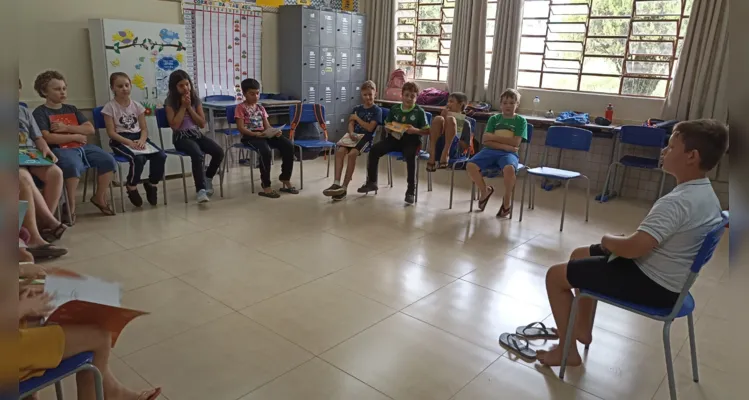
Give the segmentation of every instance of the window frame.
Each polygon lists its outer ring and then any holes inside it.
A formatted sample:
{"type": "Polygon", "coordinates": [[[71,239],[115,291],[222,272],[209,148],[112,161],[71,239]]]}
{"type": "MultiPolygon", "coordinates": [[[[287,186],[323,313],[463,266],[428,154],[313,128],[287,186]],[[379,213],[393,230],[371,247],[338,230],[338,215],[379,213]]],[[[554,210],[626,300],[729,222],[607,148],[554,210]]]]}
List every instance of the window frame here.
{"type": "Polygon", "coordinates": [[[455,4],[455,0],[440,0],[438,3],[433,0],[398,0],[396,4],[396,13],[399,11],[409,11],[413,10],[415,14],[414,20],[415,24],[400,24],[397,16],[395,25],[396,33],[396,68],[400,68],[401,65],[411,66],[412,72],[405,75],[410,79],[424,81],[447,82],[449,63],[450,50],[452,38],[452,31],[448,35],[445,30],[445,26],[452,27],[453,23],[455,4]],[[398,55],[398,47],[403,47],[397,43],[409,39],[399,39],[397,34],[401,31],[398,28],[403,26],[413,26],[413,38],[411,41],[412,54],[409,61],[399,60],[399,56],[407,56],[409,55],[398,55]],[[440,18],[420,18],[419,13],[419,8],[423,6],[433,7],[440,6],[440,18]],[[419,34],[419,26],[421,22],[436,22],[439,26],[439,34],[419,34]],[[418,49],[419,38],[437,38],[437,50],[418,49]],[[425,53],[436,54],[437,64],[418,64],[417,59],[418,53],[425,53]],[[420,68],[434,68],[437,72],[437,78],[433,79],[417,78],[417,70],[420,68]],[[400,8],[401,3],[414,3],[415,8],[400,8]],[[453,17],[449,17],[446,13],[446,10],[453,10],[453,17]],[[445,41],[449,43],[449,46],[444,46],[445,41]],[[444,56],[446,59],[445,63],[442,61],[444,56]],[[447,20],[451,22],[444,22],[447,20]]]}
{"type": "MultiPolygon", "coordinates": [[[[592,15],[595,2],[600,0],[580,0],[576,2],[568,1],[554,4],[554,0],[524,0],[524,6],[529,3],[538,2],[549,3],[548,12],[545,17],[523,17],[522,22],[535,20],[546,21],[546,31],[543,35],[537,34],[521,34],[521,43],[524,38],[543,39],[544,47],[542,52],[519,51],[520,59],[524,55],[541,56],[540,69],[518,68],[518,73],[525,72],[539,74],[538,86],[521,86],[518,82],[518,87],[534,89],[597,94],[614,96],[641,97],[663,99],[668,95],[680,56],[679,44],[684,42],[685,33],[682,29],[683,22],[689,23],[690,15],[685,13],[688,0],[673,0],[680,2],[679,14],[637,14],[637,5],[659,0],[631,0],[632,6],[630,14],[625,16],[608,16],[592,15]],[[648,79],[667,82],[664,95],[652,95],[623,93],[625,82],[628,79],[648,79]],[[589,35],[591,22],[598,20],[624,20],[628,20],[626,36],[613,36],[589,35]],[[624,54],[620,55],[587,54],[587,46],[589,39],[619,39],[624,41],[624,54]],[[585,22],[552,22],[553,6],[572,6],[575,5],[584,5],[588,8],[585,22]],[[553,33],[549,24],[585,24],[584,35],[581,42],[572,40],[551,40],[547,37],[553,33]],[[676,22],[676,35],[637,35],[633,33],[633,28],[637,22],[676,22]],[[593,58],[622,59],[621,74],[604,73],[583,72],[586,59],[595,59],[593,58]],[[619,87],[616,93],[599,91],[581,90],[584,76],[619,78],[619,87]],[[549,48],[549,43],[582,43],[579,59],[564,59],[547,57],[548,51],[556,51],[549,48]],[[671,54],[634,54],[630,52],[631,43],[668,43],[672,44],[671,54]],[[663,74],[639,73],[628,71],[628,62],[653,62],[668,63],[668,72],[663,74]],[[568,89],[544,87],[544,74],[577,76],[576,89],[568,89]],[[547,61],[575,61],[579,63],[576,72],[565,72],[558,69],[548,70],[547,61]],[[639,59],[636,56],[652,56],[656,60],[639,59]],[[651,37],[659,36],[661,39],[647,39],[651,37]],[[668,37],[674,37],[670,40],[664,40],[668,37]]],[[[568,15],[586,15],[584,14],[564,14],[568,15]]],[[[566,50],[573,53],[578,51],[566,50]]]]}

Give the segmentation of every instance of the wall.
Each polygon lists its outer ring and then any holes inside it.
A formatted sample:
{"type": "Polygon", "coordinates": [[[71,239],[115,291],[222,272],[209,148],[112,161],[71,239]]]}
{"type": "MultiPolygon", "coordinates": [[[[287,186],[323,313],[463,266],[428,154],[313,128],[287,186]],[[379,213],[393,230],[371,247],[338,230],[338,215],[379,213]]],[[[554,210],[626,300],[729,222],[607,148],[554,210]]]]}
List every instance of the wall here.
{"type": "MultiPolygon", "coordinates": [[[[89,18],[106,18],[177,24],[182,24],[181,4],[175,1],[146,0],[25,0],[17,2],[20,30],[19,70],[24,86],[20,99],[33,107],[41,103],[41,98],[33,91],[33,82],[37,74],[46,69],[59,69],[66,77],[69,89],[68,96],[69,102],[83,108],[91,108],[95,106],[95,100],[87,26],[89,18]]],[[[277,91],[280,86],[277,70],[278,56],[277,14],[263,13],[262,69],[262,80],[264,91],[271,92],[277,91]]]]}

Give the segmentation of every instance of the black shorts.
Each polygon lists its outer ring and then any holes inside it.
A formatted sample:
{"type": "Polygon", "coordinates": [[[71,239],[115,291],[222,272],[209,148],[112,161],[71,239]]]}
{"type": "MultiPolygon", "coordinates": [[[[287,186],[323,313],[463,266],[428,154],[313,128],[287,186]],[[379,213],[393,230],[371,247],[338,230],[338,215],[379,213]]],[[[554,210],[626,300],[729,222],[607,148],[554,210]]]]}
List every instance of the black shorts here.
{"type": "Polygon", "coordinates": [[[603,250],[600,244],[590,245],[590,257],[569,261],[567,265],[567,279],[573,288],[586,290],[625,301],[650,307],[665,308],[673,308],[680,293],[673,292],[663,287],[646,276],[633,260],[620,257],[608,262],[609,253],[603,250]]]}

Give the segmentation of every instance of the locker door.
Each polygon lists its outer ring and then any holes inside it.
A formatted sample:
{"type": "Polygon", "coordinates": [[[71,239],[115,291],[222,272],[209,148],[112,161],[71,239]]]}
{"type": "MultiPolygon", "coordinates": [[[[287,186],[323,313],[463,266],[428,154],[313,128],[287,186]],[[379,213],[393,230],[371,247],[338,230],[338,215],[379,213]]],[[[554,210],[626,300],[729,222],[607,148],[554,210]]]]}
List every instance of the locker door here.
{"type": "Polygon", "coordinates": [[[340,139],[348,130],[348,122],[349,114],[338,114],[336,117],[336,126],[338,134],[338,138],[340,139]]]}
{"type": "Polygon", "coordinates": [[[351,91],[349,82],[338,82],[336,86],[336,113],[341,114],[350,114],[352,107],[350,101],[351,91]]]}
{"type": "Polygon", "coordinates": [[[353,14],[352,16],[351,29],[352,27],[351,43],[351,47],[360,48],[365,48],[365,43],[364,37],[366,28],[365,25],[365,17],[362,15],[353,14]]]}
{"type": "Polygon", "coordinates": [[[317,93],[318,88],[316,83],[305,82],[307,83],[303,83],[303,94],[302,103],[316,104],[318,100],[317,99],[317,93]]]}
{"type": "Polygon", "coordinates": [[[335,74],[336,81],[343,82],[350,81],[351,76],[350,73],[350,59],[351,49],[347,48],[337,48],[336,53],[336,76],[335,74]]]}
{"type": "Polygon", "coordinates": [[[350,104],[352,108],[356,105],[361,103],[361,83],[359,82],[352,82],[351,87],[352,85],[352,87],[350,99],[349,105],[350,104]]]}
{"type": "Polygon", "coordinates": [[[320,74],[318,66],[321,60],[320,55],[320,49],[317,47],[308,46],[303,48],[303,66],[302,81],[311,82],[318,81],[320,74]]]}
{"type": "Polygon", "coordinates": [[[318,87],[318,97],[319,101],[318,104],[324,105],[326,115],[331,115],[335,113],[335,87],[334,83],[325,84],[321,83],[318,87]]]}
{"type": "Polygon", "coordinates": [[[331,83],[335,82],[335,71],[336,65],[335,58],[336,56],[334,47],[320,47],[319,62],[320,66],[319,77],[319,83],[331,83]]]}
{"type": "Polygon", "coordinates": [[[331,11],[319,11],[320,17],[319,40],[320,46],[327,46],[334,47],[336,44],[336,13],[331,11]]]}
{"type": "Polygon", "coordinates": [[[303,46],[318,46],[320,42],[320,16],[318,11],[313,9],[306,9],[302,9],[303,37],[303,46]]]}
{"type": "Polygon", "coordinates": [[[336,15],[336,47],[343,48],[347,48],[351,47],[351,36],[352,30],[351,26],[352,18],[351,13],[339,12],[336,15]]]}
{"type": "Polygon", "coordinates": [[[352,67],[350,72],[352,81],[358,84],[362,83],[366,78],[366,69],[364,49],[358,48],[352,48],[350,58],[351,56],[351,63],[352,67]]]}
{"type": "MultiPolygon", "coordinates": [[[[326,108],[325,119],[326,128],[328,135],[327,141],[337,142],[335,126],[336,126],[336,120],[334,115],[328,113],[326,108]]],[[[323,138],[324,133],[322,133],[322,129],[320,129],[321,134],[321,138],[323,138]]]]}

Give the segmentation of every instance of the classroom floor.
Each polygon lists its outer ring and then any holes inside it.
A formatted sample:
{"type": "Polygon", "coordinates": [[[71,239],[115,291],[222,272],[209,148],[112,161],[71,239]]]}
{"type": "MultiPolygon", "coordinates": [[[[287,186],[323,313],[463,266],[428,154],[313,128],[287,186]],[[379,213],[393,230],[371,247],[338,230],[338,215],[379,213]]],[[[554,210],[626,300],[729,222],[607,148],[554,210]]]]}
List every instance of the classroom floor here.
{"type": "MultiPolygon", "coordinates": [[[[152,313],[129,324],[113,351],[112,370],[125,384],[138,389],[161,385],[165,400],[278,400],[461,399],[668,399],[661,324],[602,304],[598,306],[593,343],[584,358],[584,367],[570,368],[563,383],[552,369],[518,360],[497,344],[498,335],[537,320],[554,326],[545,294],[545,272],[550,265],[567,260],[572,249],[598,241],[603,233],[633,232],[650,205],[618,199],[604,205],[591,201],[590,222],[583,223],[584,198],[581,192],[570,192],[564,233],[559,232],[562,190],[537,191],[537,205],[518,222],[520,189],[512,221],[495,219],[502,190],[493,197],[485,212],[468,214],[468,184],[464,173],[458,173],[454,208],[447,211],[449,172],[437,172],[434,191],[428,194],[422,165],[422,185],[417,206],[404,206],[404,163],[395,163],[395,188],[386,187],[385,161],[381,166],[379,195],[362,196],[352,192],[346,201],[334,204],[320,194],[333,180],[325,178],[324,160],[305,163],[306,186],[300,195],[271,200],[250,193],[248,167],[232,168],[224,200],[217,194],[207,206],[196,205],[190,188],[190,204],[183,204],[181,181],[169,181],[168,206],[150,207],[102,218],[89,203],[79,204],[78,221],[61,242],[71,252],[55,264],[123,284],[123,305],[152,313]]],[[[742,399],[749,349],[740,337],[749,327],[747,275],[729,271],[727,236],[695,285],[697,344],[701,382],[692,383],[686,320],[676,321],[671,331],[679,399],[742,399]]],[[[353,192],[363,181],[365,173],[363,156],[352,185],[353,192]]],[[[74,380],[67,379],[64,391],[74,399],[74,380]]],[[[553,342],[533,341],[535,348],[548,348],[553,342]]],[[[49,388],[41,399],[55,398],[49,388]]],[[[298,163],[293,178],[298,185],[298,163]]],[[[274,165],[274,179],[281,165],[274,165]]]]}

